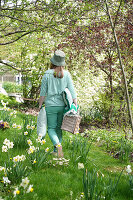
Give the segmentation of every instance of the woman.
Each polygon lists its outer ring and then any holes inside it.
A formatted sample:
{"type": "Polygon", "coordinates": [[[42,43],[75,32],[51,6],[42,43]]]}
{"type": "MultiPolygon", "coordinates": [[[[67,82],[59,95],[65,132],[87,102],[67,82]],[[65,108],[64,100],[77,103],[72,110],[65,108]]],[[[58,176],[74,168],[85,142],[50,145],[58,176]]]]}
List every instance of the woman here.
{"type": "Polygon", "coordinates": [[[72,96],[74,102],[77,107],[77,98],[73,83],[69,72],[65,70],[64,71],[65,59],[65,55],[63,51],[59,50],[58,50],[56,51],[55,51],[54,55],[51,59],[51,69],[47,70],[44,75],[42,81],[40,94],[39,105],[39,109],[41,109],[43,103],[45,100],[45,107],[47,116],[48,134],[54,146],[54,152],[57,152],[59,157],[63,157],[62,146],[61,147],[62,137],[62,132],[61,127],[63,119],[63,115],[65,106],[65,104],[63,100],[62,93],[65,89],[66,88],[68,88],[72,96]]]}

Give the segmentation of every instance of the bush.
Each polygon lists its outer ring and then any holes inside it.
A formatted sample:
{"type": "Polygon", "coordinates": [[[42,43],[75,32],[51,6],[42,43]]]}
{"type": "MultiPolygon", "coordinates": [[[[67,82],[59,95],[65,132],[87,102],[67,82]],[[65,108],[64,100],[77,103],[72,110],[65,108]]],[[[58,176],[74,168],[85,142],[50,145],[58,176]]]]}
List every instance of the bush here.
{"type": "Polygon", "coordinates": [[[12,108],[13,107],[17,107],[21,104],[15,100],[17,99],[15,99],[11,97],[5,96],[7,95],[0,94],[0,107],[3,107],[1,101],[2,99],[6,104],[8,101],[8,105],[7,106],[12,108]]]}
{"type": "Polygon", "coordinates": [[[4,82],[2,86],[6,91],[8,93],[22,93],[22,85],[18,85],[17,83],[9,82],[4,82]]]}

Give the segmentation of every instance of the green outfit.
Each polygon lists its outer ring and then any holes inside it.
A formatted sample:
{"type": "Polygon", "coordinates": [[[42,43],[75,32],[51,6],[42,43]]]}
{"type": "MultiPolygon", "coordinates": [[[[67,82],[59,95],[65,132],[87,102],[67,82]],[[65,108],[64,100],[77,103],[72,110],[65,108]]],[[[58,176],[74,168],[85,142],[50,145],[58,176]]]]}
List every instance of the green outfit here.
{"type": "Polygon", "coordinates": [[[54,146],[55,145],[61,143],[62,139],[62,132],[61,127],[65,105],[62,94],[62,92],[66,89],[64,88],[68,88],[71,94],[73,99],[77,98],[73,83],[69,72],[65,70],[63,70],[64,74],[64,77],[62,78],[58,78],[54,77],[54,69],[50,69],[46,71],[43,77],[41,87],[40,96],[46,96],[45,101],[45,105],[47,117],[48,133],[51,140],[54,146]]]}

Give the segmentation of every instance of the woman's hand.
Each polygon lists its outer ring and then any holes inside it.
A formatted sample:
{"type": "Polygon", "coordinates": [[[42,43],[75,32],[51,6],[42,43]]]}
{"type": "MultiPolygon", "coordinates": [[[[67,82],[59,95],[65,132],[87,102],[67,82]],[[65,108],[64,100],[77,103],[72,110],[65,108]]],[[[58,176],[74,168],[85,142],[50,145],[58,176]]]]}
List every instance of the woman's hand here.
{"type": "Polygon", "coordinates": [[[77,109],[77,99],[75,99],[77,98],[73,99],[73,101],[77,109]]]}

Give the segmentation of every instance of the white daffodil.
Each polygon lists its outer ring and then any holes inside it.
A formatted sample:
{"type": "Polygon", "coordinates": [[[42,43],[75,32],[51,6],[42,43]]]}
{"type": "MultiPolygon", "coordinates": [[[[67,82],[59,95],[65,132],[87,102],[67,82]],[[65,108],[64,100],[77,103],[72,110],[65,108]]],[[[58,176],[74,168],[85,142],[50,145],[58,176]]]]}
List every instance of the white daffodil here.
{"type": "Polygon", "coordinates": [[[34,153],[33,152],[37,149],[33,146],[30,146],[30,148],[28,150],[28,154],[34,153]]]}
{"type": "Polygon", "coordinates": [[[49,150],[48,146],[45,150],[45,152],[48,152],[49,150]]]}
{"type": "Polygon", "coordinates": [[[13,157],[13,162],[19,162],[19,155],[15,157],[13,157]]]}
{"type": "Polygon", "coordinates": [[[8,146],[8,145],[10,142],[11,141],[6,138],[3,143],[4,144],[8,146]]]}
{"type": "Polygon", "coordinates": [[[20,193],[20,189],[19,191],[18,187],[16,187],[13,193],[15,198],[17,194],[18,196],[20,193]]]}
{"type": "Polygon", "coordinates": [[[37,138],[36,141],[37,143],[41,143],[41,139],[37,138]]]}
{"type": "Polygon", "coordinates": [[[41,140],[40,144],[41,142],[41,146],[42,145],[46,143],[46,140],[44,139],[42,140],[41,140]]]}
{"type": "Polygon", "coordinates": [[[25,155],[21,155],[19,160],[22,161],[24,161],[26,159],[25,155]]]}
{"type": "Polygon", "coordinates": [[[28,140],[27,141],[28,145],[32,145],[32,141],[30,139],[28,140]]]}
{"type": "Polygon", "coordinates": [[[31,129],[34,130],[35,128],[34,124],[33,126],[32,124],[31,129]]]}
{"type": "Polygon", "coordinates": [[[25,160],[26,159],[25,155],[20,155],[22,156],[18,155],[15,157],[13,157],[13,162],[20,162],[25,160]]]}
{"type": "Polygon", "coordinates": [[[3,145],[2,148],[2,152],[7,152],[8,151],[8,147],[5,145],[3,145]]]}
{"type": "Polygon", "coordinates": [[[84,164],[82,163],[78,163],[78,169],[83,169],[84,168],[84,164]]]}
{"type": "Polygon", "coordinates": [[[13,128],[17,128],[17,126],[15,122],[12,126],[13,128]]]}
{"type": "Polygon", "coordinates": [[[6,184],[10,184],[12,182],[7,178],[9,177],[3,177],[3,182],[6,184]]]}
{"type": "Polygon", "coordinates": [[[28,135],[28,134],[27,130],[25,133],[24,131],[24,135],[28,135]]]}
{"type": "Polygon", "coordinates": [[[5,168],[1,166],[0,167],[0,171],[5,171],[5,168]]]}
{"type": "Polygon", "coordinates": [[[128,174],[132,172],[131,167],[131,165],[128,165],[126,169],[126,171],[128,174]]]}
{"type": "Polygon", "coordinates": [[[21,125],[17,125],[17,129],[21,130],[20,129],[22,128],[21,125]]]}
{"type": "Polygon", "coordinates": [[[30,125],[27,125],[26,128],[29,129],[31,128],[30,125]]]}
{"type": "Polygon", "coordinates": [[[33,192],[34,188],[33,190],[33,185],[29,185],[29,187],[26,192],[26,193],[33,192]]]}
{"type": "Polygon", "coordinates": [[[2,104],[5,108],[6,107],[6,103],[3,102],[2,104]]]}
{"type": "Polygon", "coordinates": [[[25,189],[28,185],[29,184],[29,180],[26,176],[26,178],[22,179],[22,183],[19,185],[21,186],[25,189]]]}
{"type": "Polygon", "coordinates": [[[11,143],[7,143],[9,144],[7,145],[9,149],[13,148],[14,144],[13,142],[9,142],[11,143]]]}
{"type": "Polygon", "coordinates": [[[33,164],[36,164],[38,162],[35,160],[34,159],[33,164]]]}

